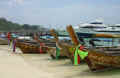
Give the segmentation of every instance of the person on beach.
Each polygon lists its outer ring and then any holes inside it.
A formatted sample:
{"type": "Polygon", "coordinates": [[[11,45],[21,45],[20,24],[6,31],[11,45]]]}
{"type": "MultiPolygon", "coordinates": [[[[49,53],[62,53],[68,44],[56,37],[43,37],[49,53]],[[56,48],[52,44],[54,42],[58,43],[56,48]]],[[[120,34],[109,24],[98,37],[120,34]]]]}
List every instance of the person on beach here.
{"type": "Polygon", "coordinates": [[[11,37],[11,32],[8,32],[7,35],[8,40],[8,44],[10,47],[11,37]]]}
{"type": "Polygon", "coordinates": [[[15,54],[16,50],[16,44],[17,40],[18,39],[14,38],[13,43],[13,51],[15,54]]]}

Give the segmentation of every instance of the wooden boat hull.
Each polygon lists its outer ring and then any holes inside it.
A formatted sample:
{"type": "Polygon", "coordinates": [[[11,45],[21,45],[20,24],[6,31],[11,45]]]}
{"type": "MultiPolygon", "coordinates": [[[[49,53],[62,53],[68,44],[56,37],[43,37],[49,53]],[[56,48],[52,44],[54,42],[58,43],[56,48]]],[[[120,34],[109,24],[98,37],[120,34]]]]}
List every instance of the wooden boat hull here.
{"type": "Polygon", "coordinates": [[[88,55],[85,60],[86,61],[88,65],[91,70],[101,70],[107,68],[120,68],[120,56],[115,55],[113,56],[109,54],[96,52],[89,52],[88,55]]]}
{"type": "Polygon", "coordinates": [[[37,46],[27,43],[19,43],[19,46],[18,46],[21,50],[23,53],[40,53],[39,46],[37,46]]]}
{"type": "Polygon", "coordinates": [[[55,47],[56,46],[55,42],[52,42],[48,40],[47,41],[45,40],[41,40],[43,45],[42,46],[39,42],[28,40],[22,40],[18,39],[17,38],[16,47],[19,47],[22,51],[24,53],[46,53],[49,46],[50,47],[55,47]],[[40,47],[40,45],[41,45],[41,46],[40,47]]]}
{"type": "Polygon", "coordinates": [[[56,47],[48,47],[47,53],[51,56],[52,59],[55,59],[56,57],[56,47]]]}
{"type": "Polygon", "coordinates": [[[24,43],[25,42],[31,41],[30,40],[18,39],[17,39],[16,43],[16,47],[18,47],[24,43]]]}
{"type": "Polygon", "coordinates": [[[17,47],[19,47],[23,53],[38,53],[38,54],[42,53],[46,53],[47,47],[44,46],[40,48],[40,46],[36,44],[29,43],[23,42],[19,42],[17,45],[17,47]],[[41,51],[42,51],[42,52],[41,53],[41,51]]]}
{"type": "Polygon", "coordinates": [[[59,50],[55,47],[48,47],[48,50],[47,51],[49,55],[50,55],[52,59],[61,59],[68,58],[68,56],[67,52],[65,53],[63,53],[63,50],[59,50]]]}

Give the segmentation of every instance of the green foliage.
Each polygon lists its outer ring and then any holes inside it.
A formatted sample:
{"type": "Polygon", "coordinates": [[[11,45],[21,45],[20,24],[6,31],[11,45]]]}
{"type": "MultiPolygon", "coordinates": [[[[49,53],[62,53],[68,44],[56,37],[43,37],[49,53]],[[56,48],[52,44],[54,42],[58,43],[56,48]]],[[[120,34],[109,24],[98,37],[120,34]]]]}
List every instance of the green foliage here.
{"type": "Polygon", "coordinates": [[[26,31],[24,32],[31,32],[44,31],[49,29],[45,28],[41,25],[33,25],[25,24],[21,25],[17,23],[14,23],[5,19],[6,18],[0,18],[0,31],[15,31],[20,32],[18,31],[22,32],[26,31]]]}
{"type": "Polygon", "coordinates": [[[20,25],[16,23],[14,23],[5,19],[6,18],[0,18],[0,31],[8,31],[17,30],[21,29],[21,25],[20,25]]]}

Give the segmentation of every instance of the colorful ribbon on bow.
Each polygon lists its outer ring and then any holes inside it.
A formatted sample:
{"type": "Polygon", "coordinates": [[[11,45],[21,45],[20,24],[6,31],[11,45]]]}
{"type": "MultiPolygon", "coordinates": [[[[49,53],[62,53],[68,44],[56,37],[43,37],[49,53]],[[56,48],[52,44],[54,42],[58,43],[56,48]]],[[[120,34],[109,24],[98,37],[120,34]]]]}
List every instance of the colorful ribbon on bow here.
{"type": "Polygon", "coordinates": [[[78,65],[78,54],[80,56],[81,60],[84,60],[87,55],[88,57],[88,52],[83,51],[79,49],[80,47],[80,46],[79,44],[76,48],[74,55],[74,65],[78,65]]]}

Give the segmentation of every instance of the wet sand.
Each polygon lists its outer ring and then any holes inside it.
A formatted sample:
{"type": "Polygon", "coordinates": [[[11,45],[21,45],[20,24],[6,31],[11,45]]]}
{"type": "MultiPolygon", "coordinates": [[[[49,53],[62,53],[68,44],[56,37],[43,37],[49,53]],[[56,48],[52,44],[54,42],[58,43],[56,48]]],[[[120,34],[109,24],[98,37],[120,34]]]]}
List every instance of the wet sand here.
{"type": "Polygon", "coordinates": [[[63,60],[52,60],[48,54],[22,54],[20,50],[18,48],[17,51],[18,54],[12,52],[12,49],[6,45],[0,45],[0,78],[120,78],[120,69],[107,70],[102,72],[91,72],[88,67],[87,64],[84,63],[79,66],[72,66],[72,65],[69,59],[63,60]]]}

